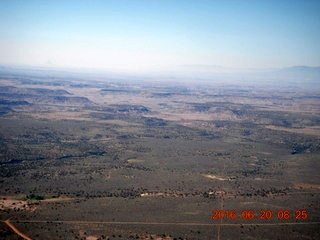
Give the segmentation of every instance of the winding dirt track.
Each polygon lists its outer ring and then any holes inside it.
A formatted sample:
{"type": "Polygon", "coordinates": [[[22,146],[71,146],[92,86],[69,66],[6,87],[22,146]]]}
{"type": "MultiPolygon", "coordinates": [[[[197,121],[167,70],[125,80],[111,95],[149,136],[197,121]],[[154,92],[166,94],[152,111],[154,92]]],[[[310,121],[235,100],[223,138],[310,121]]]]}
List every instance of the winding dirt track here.
{"type": "Polygon", "coordinates": [[[26,240],[32,240],[32,239],[24,234],[12,224],[9,220],[8,218],[6,221],[3,222],[8,225],[15,233],[21,237],[26,240]]]}

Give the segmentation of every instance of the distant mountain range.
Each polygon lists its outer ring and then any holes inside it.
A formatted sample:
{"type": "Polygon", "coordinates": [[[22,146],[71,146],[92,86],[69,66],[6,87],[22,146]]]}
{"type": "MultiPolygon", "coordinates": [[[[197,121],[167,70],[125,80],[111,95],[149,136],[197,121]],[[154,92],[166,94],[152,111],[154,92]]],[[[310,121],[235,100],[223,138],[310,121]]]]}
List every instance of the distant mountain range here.
{"type": "Polygon", "coordinates": [[[306,78],[311,80],[311,79],[315,78],[319,80],[320,80],[320,67],[299,66],[298,66],[294,66],[294,67],[285,68],[273,71],[273,73],[279,74],[282,76],[292,77],[295,78],[306,78]]]}
{"type": "Polygon", "coordinates": [[[313,89],[320,89],[320,66],[316,67],[306,66],[295,66],[284,68],[275,68],[261,69],[250,68],[246,69],[236,68],[231,68],[213,65],[181,65],[171,69],[166,69],[154,71],[135,72],[125,71],[100,70],[84,69],[67,69],[43,67],[5,66],[0,66],[0,73],[5,74],[11,73],[17,75],[30,74],[36,76],[44,76],[67,77],[99,79],[112,79],[116,80],[125,79],[131,81],[137,80],[142,81],[154,80],[159,81],[169,81],[190,82],[194,81],[207,83],[212,82],[232,83],[233,84],[240,83],[251,84],[280,85],[284,85],[294,87],[307,87],[313,89]]]}
{"type": "Polygon", "coordinates": [[[264,69],[262,68],[258,69],[250,68],[246,69],[236,68],[230,68],[213,65],[183,65],[170,72],[171,76],[195,79],[203,79],[207,81],[213,81],[220,80],[226,82],[258,83],[273,84],[279,84],[302,85],[310,87],[320,88],[320,66],[316,67],[306,66],[295,66],[284,68],[272,68],[264,69]]]}
{"type": "Polygon", "coordinates": [[[307,66],[295,66],[284,68],[232,68],[215,65],[180,65],[175,69],[179,72],[196,72],[217,73],[269,73],[296,74],[307,74],[319,76],[320,72],[320,66],[315,67],[307,66]]]}

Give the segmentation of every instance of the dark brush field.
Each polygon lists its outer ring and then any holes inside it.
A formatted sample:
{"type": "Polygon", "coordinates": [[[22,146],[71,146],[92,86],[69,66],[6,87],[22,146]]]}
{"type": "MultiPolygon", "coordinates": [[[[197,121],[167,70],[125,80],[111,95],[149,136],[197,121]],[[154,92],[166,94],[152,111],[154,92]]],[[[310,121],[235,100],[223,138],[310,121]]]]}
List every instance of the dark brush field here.
{"type": "Polygon", "coordinates": [[[97,79],[55,76],[49,73],[40,76],[30,73],[0,73],[0,193],[0,239],[22,239],[4,222],[8,219],[14,226],[31,239],[219,239],[320,239],[320,92],[312,89],[279,88],[250,85],[220,84],[188,84],[150,81],[97,79]],[[270,210],[274,213],[272,219],[212,219],[213,209],[224,210],[235,210],[239,217],[244,210],[254,210],[257,217],[261,210],[270,210]],[[291,214],[289,219],[278,220],[277,214],[278,210],[288,210],[291,214]],[[295,219],[295,210],[306,210],[308,219],[295,219]]]}

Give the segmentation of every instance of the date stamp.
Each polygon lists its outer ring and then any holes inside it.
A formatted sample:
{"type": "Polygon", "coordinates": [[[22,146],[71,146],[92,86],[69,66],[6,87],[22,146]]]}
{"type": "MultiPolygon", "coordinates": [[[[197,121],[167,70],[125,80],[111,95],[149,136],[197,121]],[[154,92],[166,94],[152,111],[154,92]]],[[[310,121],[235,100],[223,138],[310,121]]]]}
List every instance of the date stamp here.
{"type": "Polygon", "coordinates": [[[212,219],[214,220],[229,219],[241,219],[248,220],[252,219],[269,220],[273,219],[284,220],[293,220],[291,219],[299,220],[303,221],[308,219],[308,215],[307,210],[303,209],[299,209],[294,211],[290,210],[292,211],[286,209],[282,210],[273,211],[269,209],[262,209],[258,211],[252,210],[243,210],[239,212],[240,211],[232,210],[221,210],[215,209],[213,210],[212,211],[212,219]]]}

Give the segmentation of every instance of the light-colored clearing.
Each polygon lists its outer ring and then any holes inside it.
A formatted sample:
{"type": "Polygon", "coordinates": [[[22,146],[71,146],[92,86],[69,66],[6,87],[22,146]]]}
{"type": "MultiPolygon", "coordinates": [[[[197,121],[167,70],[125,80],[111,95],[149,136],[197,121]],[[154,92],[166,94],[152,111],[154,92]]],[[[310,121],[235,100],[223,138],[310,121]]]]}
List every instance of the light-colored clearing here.
{"type": "Polygon", "coordinates": [[[166,237],[153,237],[153,239],[158,240],[171,240],[174,238],[172,237],[168,237],[170,236],[166,237]]]}
{"type": "Polygon", "coordinates": [[[256,178],[254,178],[254,180],[261,181],[265,179],[258,177],[256,178]]]}
{"type": "Polygon", "coordinates": [[[264,127],[272,130],[283,131],[295,133],[302,134],[318,136],[320,136],[320,126],[316,126],[303,128],[291,128],[279,127],[271,125],[268,125],[264,127]]]}
{"type": "Polygon", "coordinates": [[[130,159],[126,161],[129,163],[139,163],[144,162],[144,160],[138,159],[130,159]]]}
{"type": "Polygon", "coordinates": [[[142,197],[154,197],[161,196],[165,196],[165,193],[158,192],[160,193],[143,193],[139,195],[142,197]]]}
{"type": "Polygon", "coordinates": [[[217,190],[215,191],[211,191],[207,193],[210,195],[224,195],[227,193],[225,191],[221,190],[217,190]]]}
{"type": "Polygon", "coordinates": [[[50,198],[42,200],[40,201],[43,202],[54,202],[69,201],[74,199],[67,197],[58,197],[56,198],[50,198]]]}
{"type": "Polygon", "coordinates": [[[11,209],[29,210],[31,210],[31,209],[27,201],[18,200],[12,199],[1,199],[0,202],[0,210],[11,209]]]}
{"type": "Polygon", "coordinates": [[[239,120],[239,118],[230,113],[208,113],[206,112],[202,113],[198,113],[192,112],[188,113],[182,112],[184,113],[174,112],[170,112],[166,111],[165,113],[161,113],[156,115],[153,115],[149,114],[149,116],[155,117],[159,117],[166,120],[173,121],[181,121],[192,120],[190,121],[199,120],[207,121],[216,120],[227,120],[234,121],[239,120]]]}
{"type": "Polygon", "coordinates": [[[100,238],[96,236],[88,236],[87,235],[86,240],[97,240],[100,238]]]}
{"type": "Polygon", "coordinates": [[[258,178],[254,178],[254,180],[259,181],[277,181],[274,179],[269,179],[271,178],[267,179],[269,178],[264,178],[256,177],[258,178]]]}
{"type": "Polygon", "coordinates": [[[157,197],[161,196],[172,197],[183,197],[186,195],[182,194],[171,193],[155,192],[152,192],[148,193],[143,193],[139,195],[142,197],[157,197]]]}
{"type": "Polygon", "coordinates": [[[225,181],[225,180],[229,180],[230,179],[219,176],[211,174],[203,174],[201,175],[207,178],[218,180],[225,181]]]}

